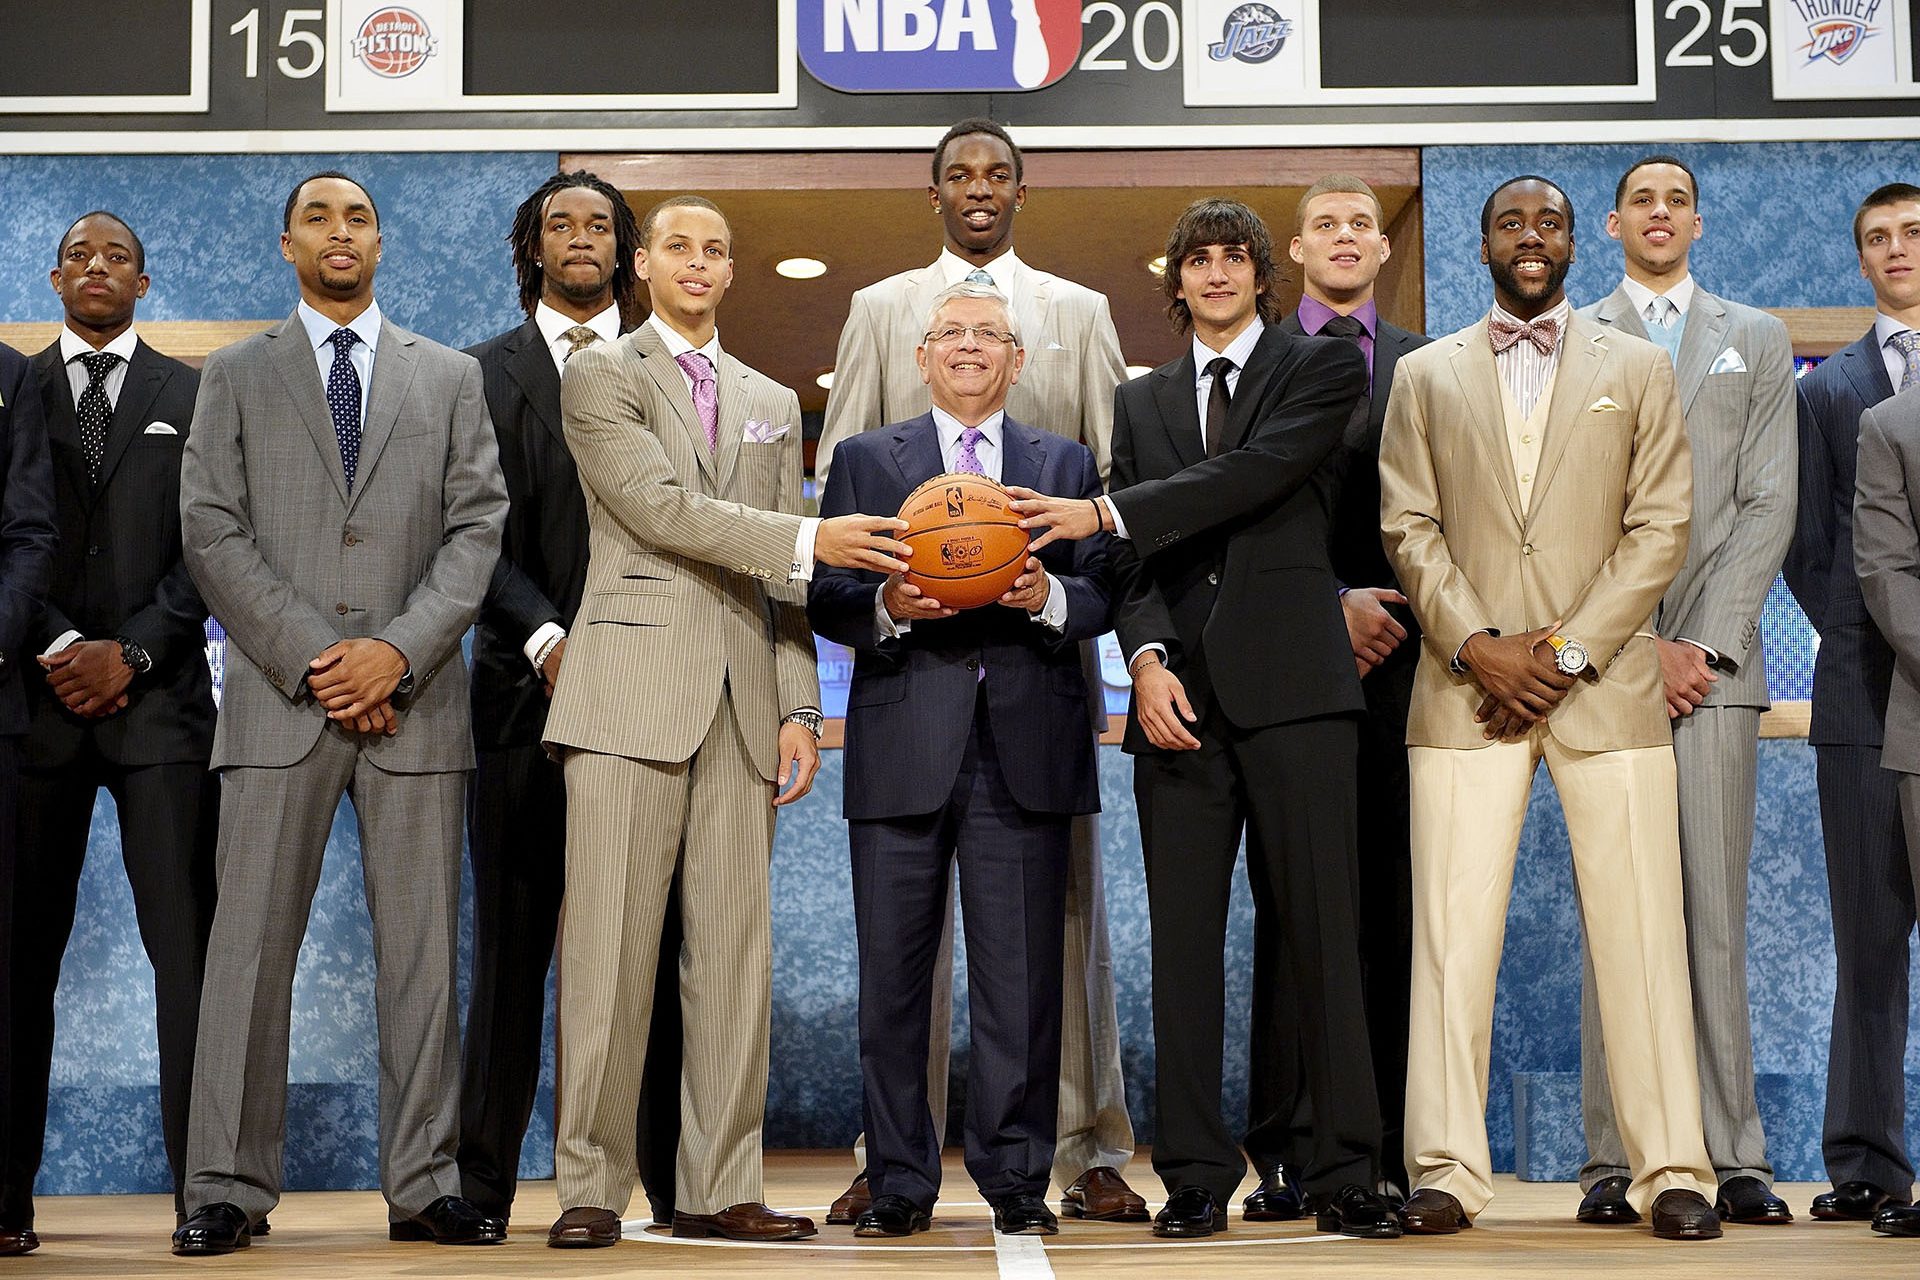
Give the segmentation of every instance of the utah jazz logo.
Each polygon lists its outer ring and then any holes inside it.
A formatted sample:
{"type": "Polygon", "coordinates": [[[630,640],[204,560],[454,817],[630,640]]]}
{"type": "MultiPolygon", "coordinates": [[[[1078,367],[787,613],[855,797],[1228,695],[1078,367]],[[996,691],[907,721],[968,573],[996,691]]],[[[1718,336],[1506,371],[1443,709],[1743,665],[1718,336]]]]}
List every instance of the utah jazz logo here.
{"type": "Polygon", "coordinates": [[[1884,0],[1794,0],[1794,4],[1806,26],[1807,42],[1799,47],[1809,65],[1824,58],[1835,65],[1844,64],[1878,29],[1869,25],[1884,0]]]}
{"type": "Polygon", "coordinates": [[[946,507],[948,516],[952,518],[962,518],[966,514],[963,499],[963,491],[958,485],[946,488],[946,507]]]}
{"type": "Polygon", "coordinates": [[[1080,54],[1081,0],[798,0],[798,41],[803,64],[820,82],[839,90],[855,92],[971,92],[1020,91],[1041,88],[1067,74],[1080,54]]]}
{"type": "Polygon", "coordinates": [[[1251,64],[1268,61],[1279,52],[1292,32],[1293,22],[1281,17],[1270,5],[1249,2],[1234,9],[1224,22],[1221,40],[1208,46],[1209,59],[1218,62],[1237,60],[1251,64]]]}

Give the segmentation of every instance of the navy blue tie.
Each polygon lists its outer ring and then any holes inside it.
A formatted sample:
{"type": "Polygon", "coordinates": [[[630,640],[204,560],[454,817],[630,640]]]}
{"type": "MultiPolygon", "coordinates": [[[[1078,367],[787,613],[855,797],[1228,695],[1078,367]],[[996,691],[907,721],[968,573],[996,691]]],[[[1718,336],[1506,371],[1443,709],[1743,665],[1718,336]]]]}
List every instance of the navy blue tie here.
{"type": "Polygon", "coordinates": [[[334,358],[328,375],[326,392],[328,404],[335,428],[347,488],[350,493],[355,480],[361,436],[362,385],[349,357],[350,348],[361,339],[353,330],[344,327],[335,330],[327,340],[334,346],[334,358]]]}

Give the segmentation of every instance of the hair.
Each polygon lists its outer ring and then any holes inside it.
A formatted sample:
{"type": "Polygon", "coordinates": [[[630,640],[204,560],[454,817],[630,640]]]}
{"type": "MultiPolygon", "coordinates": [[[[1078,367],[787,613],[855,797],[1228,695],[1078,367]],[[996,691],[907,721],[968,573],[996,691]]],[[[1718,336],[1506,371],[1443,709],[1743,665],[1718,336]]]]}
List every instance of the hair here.
{"type": "Polygon", "coordinates": [[[1686,175],[1696,206],[1699,200],[1699,185],[1697,177],[1691,168],[1682,160],[1675,156],[1664,154],[1656,154],[1642,157],[1629,166],[1622,174],[1617,184],[1614,200],[1614,209],[1619,209],[1629,188],[1630,179],[1640,168],[1656,165],[1668,165],[1678,168],[1686,175]]]}
{"type": "Polygon", "coordinates": [[[1253,261],[1259,296],[1257,302],[1260,319],[1271,324],[1279,318],[1282,306],[1275,286],[1279,278],[1273,255],[1272,239],[1264,222],[1249,206],[1239,201],[1218,197],[1196,200],[1184,210],[1168,234],[1165,250],[1165,265],[1160,278],[1168,316],[1176,330],[1183,333],[1191,329],[1192,317],[1188,304],[1178,296],[1182,286],[1180,264],[1191,251],[1209,245],[1244,245],[1253,261]]]}
{"type": "Polygon", "coordinates": [[[1920,188],[1908,183],[1895,182],[1883,185],[1869,194],[1858,207],[1853,222],[1853,234],[1857,253],[1863,249],[1863,232],[1866,215],[1872,210],[1900,203],[1920,202],[1920,188]]]}
{"type": "Polygon", "coordinates": [[[969,117],[958,122],[948,129],[933,150],[931,165],[932,185],[938,187],[941,182],[946,152],[950,144],[957,139],[974,135],[984,135],[997,139],[1007,147],[1011,156],[1016,187],[1023,182],[1023,161],[1022,152],[1003,125],[987,117],[969,117]]]}
{"type": "Polygon", "coordinates": [[[936,296],[927,313],[922,332],[930,332],[940,313],[949,302],[963,298],[988,300],[1000,307],[1005,317],[1008,331],[1013,334],[1015,348],[1023,347],[1018,322],[1008,298],[995,285],[963,280],[943,290],[936,296]]]}
{"type": "Polygon", "coordinates": [[[373,214],[376,231],[380,220],[376,201],[366,185],[350,175],[338,170],[323,170],[309,175],[294,185],[287,196],[283,213],[283,229],[290,231],[295,207],[301,190],[312,181],[330,178],[344,180],[358,187],[366,197],[367,203],[373,214]]]}
{"type": "Polygon", "coordinates": [[[105,218],[117,223],[126,233],[133,254],[136,273],[145,274],[145,254],[143,242],[121,215],[105,209],[95,209],[81,215],[71,222],[60,238],[56,247],[56,267],[62,258],[68,242],[80,223],[92,218],[105,218]]]}
{"type": "Polygon", "coordinates": [[[1303,232],[1309,204],[1320,195],[1336,193],[1358,194],[1367,197],[1375,206],[1377,220],[1384,223],[1384,208],[1376,193],[1367,182],[1356,176],[1344,173],[1334,173],[1322,177],[1306,190],[1296,206],[1294,216],[1295,235],[1303,232]]]}
{"type": "Polygon", "coordinates": [[[1514,185],[1525,182],[1538,182],[1551,188],[1561,196],[1567,217],[1567,229],[1569,236],[1573,235],[1575,224],[1575,210],[1572,202],[1560,185],[1552,180],[1536,174],[1524,174],[1505,180],[1492,190],[1483,207],[1481,218],[1483,237],[1490,235],[1495,202],[1501,192],[1514,185]]]}
{"type": "Polygon", "coordinates": [[[719,215],[727,228],[729,254],[733,248],[731,223],[717,205],[705,197],[692,194],[680,194],[663,199],[651,207],[640,220],[638,225],[639,247],[643,248],[650,245],[655,224],[659,216],[668,209],[679,207],[691,207],[707,209],[719,215]]]}
{"type": "Polygon", "coordinates": [[[628,202],[610,183],[585,170],[553,173],[517,207],[508,235],[522,310],[531,316],[542,295],[545,280],[541,262],[545,215],[551,197],[563,190],[586,189],[605,197],[611,205],[615,244],[611,289],[624,326],[636,315],[639,282],[634,268],[635,250],[642,245],[639,225],[628,202]]]}

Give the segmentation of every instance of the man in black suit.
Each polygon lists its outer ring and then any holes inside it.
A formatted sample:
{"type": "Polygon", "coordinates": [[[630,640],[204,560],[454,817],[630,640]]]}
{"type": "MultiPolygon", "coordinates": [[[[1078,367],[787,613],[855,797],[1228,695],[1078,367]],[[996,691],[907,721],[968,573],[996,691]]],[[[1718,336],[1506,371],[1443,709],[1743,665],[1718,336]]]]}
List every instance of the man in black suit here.
{"type": "MultiPolygon", "coordinates": [[[[0,955],[11,956],[13,917],[33,917],[40,905],[16,891],[17,806],[21,741],[30,721],[21,672],[33,650],[29,647],[48,584],[56,537],[52,475],[44,416],[28,359],[12,349],[0,344],[0,955]]],[[[13,1129],[23,1124],[11,1103],[12,1018],[6,974],[0,971],[0,1024],[9,1030],[0,1040],[0,1097],[10,1100],[0,1111],[0,1145],[10,1149],[13,1129]]],[[[32,1227],[31,1206],[10,1195],[0,1202],[0,1257],[31,1253],[40,1243],[32,1227]]]]}
{"type": "Polygon", "coordinates": [[[1247,1166],[1220,1110],[1227,889],[1244,829],[1256,908],[1283,922],[1284,955],[1299,1005],[1299,1038],[1314,1126],[1300,1179],[1324,1229],[1377,1239],[1401,1234],[1397,1213],[1376,1192],[1382,1131],[1369,1054],[1358,943],[1360,900],[1355,844],[1356,715],[1365,706],[1329,556],[1329,525],[1341,437],[1367,387],[1366,359],[1350,340],[1291,336],[1278,326],[1270,234],[1257,215],[1237,201],[1209,199],[1190,205],[1169,234],[1164,282],[1170,318],[1193,336],[1192,351],[1117,391],[1111,496],[1090,505],[1017,494],[1028,527],[1051,526],[1034,546],[1112,526],[1119,636],[1135,683],[1124,748],[1133,755],[1152,928],[1159,1126],[1153,1161],[1171,1196],[1153,1226],[1159,1236],[1201,1237],[1225,1228],[1227,1203],[1247,1166]]]}
{"type": "Polygon", "coordinates": [[[178,1212],[202,974],[214,899],[212,861],[219,782],[208,770],[215,714],[205,650],[205,608],[184,566],[179,521],[179,468],[199,383],[196,371],[142,343],[133,327],[136,304],[148,289],[143,246],[135,233],[112,212],[92,212],[74,222],[59,242],[51,283],[66,312],[61,336],[33,359],[33,398],[48,424],[58,538],[47,602],[27,635],[39,662],[27,684],[31,721],[23,744],[15,886],[21,905],[11,948],[13,1077],[8,1106],[14,1121],[0,1176],[0,1221],[31,1225],[33,1184],[42,1158],[59,971],[70,933],[97,793],[104,787],[114,798],[140,935],[154,974],[162,1127],[178,1212]]]}
{"type": "MultiPolygon", "coordinates": [[[[479,360],[510,502],[502,550],[475,628],[471,698],[477,764],[469,794],[469,843],[475,882],[475,958],[463,1053],[459,1159],[464,1194],[491,1215],[508,1216],[540,1071],[545,990],[564,890],[564,850],[554,837],[565,830],[565,789],[561,770],[540,745],[550,697],[565,660],[566,637],[581,599],[588,561],[586,502],[562,430],[560,375],[573,351],[621,336],[636,317],[638,224],[620,192],[585,170],[550,176],[518,208],[509,234],[525,323],[468,350],[479,360]]],[[[679,1000],[656,998],[638,1126],[640,1172],[656,1221],[671,1221],[679,1130],[679,1000]]],[[[669,910],[660,978],[669,997],[677,990],[678,912],[669,910]]]]}
{"type": "MultiPolygon", "coordinates": [[[[902,1236],[926,1229],[940,1183],[940,1155],[925,1073],[935,959],[948,918],[949,866],[957,859],[966,935],[973,1029],[965,1132],[966,1164],[1003,1233],[1055,1233],[1058,1223],[1045,1201],[1056,1139],[1067,864],[1073,816],[1099,810],[1093,739],[1085,730],[1093,699],[1077,644],[1104,633],[1109,621],[1105,539],[1098,537],[1034,557],[998,602],[960,613],[896,576],[844,569],[822,570],[810,584],[808,614],[814,630],[857,651],[848,700],[845,790],[860,963],[860,1036],[871,1203],[855,1222],[857,1236],[902,1236]]],[[[821,514],[896,510],[919,484],[943,473],[974,472],[993,480],[1088,502],[1101,492],[1097,465],[1088,447],[1007,418],[1004,404],[1024,358],[1011,306],[993,285],[960,282],[936,297],[917,356],[934,407],[919,418],[841,441],[821,514]]]]}
{"type": "Polygon", "coordinates": [[[1908,938],[1915,925],[1915,833],[1903,833],[1895,775],[1879,759],[1895,655],[1866,609],[1855,567],[1852,524],[1858,432],[1862,413],[1920,378],[1920,187],[1891,183],[1870,193],[1855,215],[1854,234],[1862,275],[1872,286],[1878,313],[1872,329],[1798,382],[1800,466],[1797,528],[1783,569],[1788,585],[1819,635],[1809,738],[1814,747],[1838,963],[1822,1153],[1834,1189],[1815,1198],[1810,1211],[1815,1218],[1865,1220],[1909,1204],[1915,1171],[1905,1151],[1903,1062],[1908,1026],[1908,938]]]}

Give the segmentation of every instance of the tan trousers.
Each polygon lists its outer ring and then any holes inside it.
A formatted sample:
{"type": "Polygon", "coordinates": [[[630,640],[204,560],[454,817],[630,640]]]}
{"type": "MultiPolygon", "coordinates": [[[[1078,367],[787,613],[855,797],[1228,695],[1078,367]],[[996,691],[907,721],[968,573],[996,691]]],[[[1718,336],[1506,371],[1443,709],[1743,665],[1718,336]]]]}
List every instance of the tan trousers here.
{"type": "Polygon", "coordinates": [[[556,1103],[556,1188],[562,1209],[589,1206],[625,1213],[636,1175],[634,1122],[646,1053],[661,924],[676,862],[681,867],[684,943],[679,966],[684,1038],[681,1090],[682,1129],[676,1172],[676,1209],[705,1215],[763,1198],[761,1138],[768,1078],[771,958],[768,874],[773,828],[772,789],[754,767],[728,699],[722,699],[715,723],[690,761],[666,765],[583,751],[569,752],[563,765],[567,789],[566,893],[562,913],[557,1037],[561,1043],[556,1103]]]}
{"type": "MultiPolygon", "coordinates": [[[[1524,740],[1472,750],[1409,748],[1414,927],[1406,1128],[1406,1164],[1415,1189],[1433,1188],[1455,1196],[1469,1215],[1481,1213],[1493,1195],[1485,1121],[1495,989],[1517,849],[1535,767],[1544,756],[1565,813],[1607,1049],[1607,1072],[1632,1181],[1627,1198],[1643,1214],[1658,1193],[1678,1187],[1713,1199],[1716,1185],[1704,1145],[1683,915],[1674,756],[1670,746],[1583,754],[1563,746],[1542,726],[1524,740]]],[[[1569,938],[1568,966],[1580,963],[1569,938]]]]}

